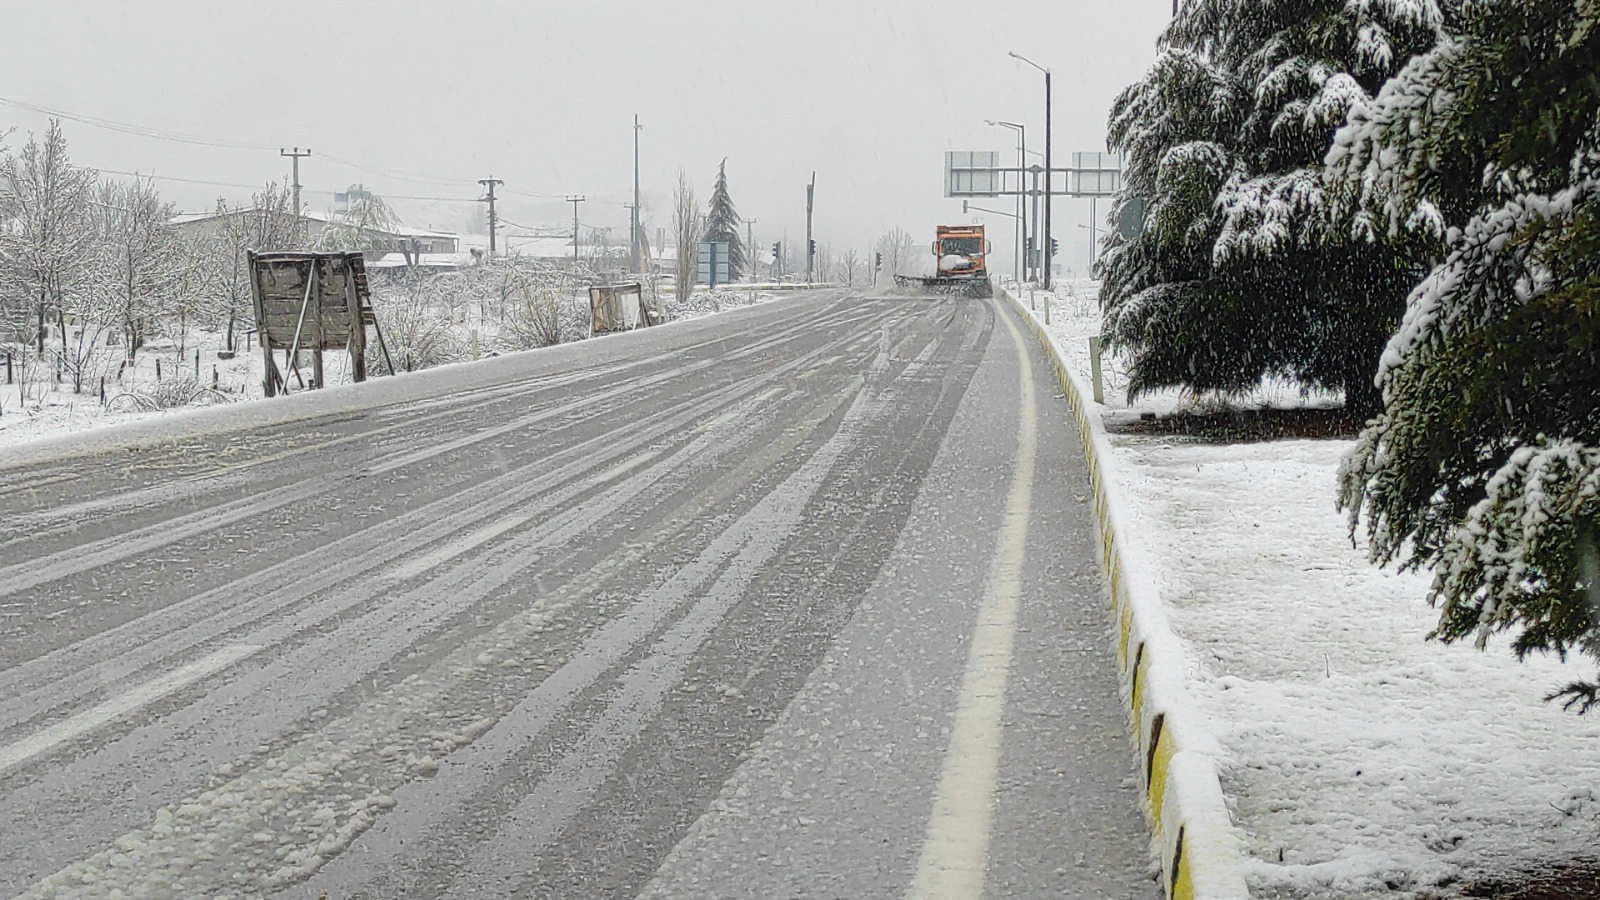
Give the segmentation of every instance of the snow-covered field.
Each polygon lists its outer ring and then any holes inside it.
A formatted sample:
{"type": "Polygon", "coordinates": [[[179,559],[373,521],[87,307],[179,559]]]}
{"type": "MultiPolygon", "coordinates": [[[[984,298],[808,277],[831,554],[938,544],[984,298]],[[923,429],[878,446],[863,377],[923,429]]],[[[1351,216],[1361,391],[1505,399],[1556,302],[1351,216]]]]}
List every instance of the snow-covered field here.
{"type": "MultiPolygon", "coordinates": [[[[105,404],[101,404],[99,379],[75,394],[70,383],[47,384],[37,371],[25,382],[17,366],[12,384],[4,383],[4,370],[0,368],[0,453],[6,447],[65,434],[101,429],[131,422],[168,417],[200,406],[262,400],[263,363],[258,348],[247,351],[242,341],[233,359],[219,360],[217,350],[224,345],[220,335],[194,331],[180,361],[175,347],[155,346],[142,352],[135,366],[107,380],[105,404]],[[179,395],[170,408],[156,408],[152,398],[179,395]],[[26,382],[28,397],[24,404],[22,393],[26,382]],[[197,370],[194,353],[201,354],[197,370]],[[163,368],[159,376],[156,368],[158,360],[163,368]]],[[[663,300],[667,321],[678,321],[744,307],[786,296],[757,286],[693,293],[680,302],[670,294],[663,300]]],[[[350,383],[348,361],[343,353],[328,353],[325,377],[329,385],[350,383]]]]}
{"type": "MultiPolygon", "coordinates": [[[[1349,440],[1288,440],[1222,445],[1149,435],[1111,434],[1131,529],[1123,538],[1131,564],[1150,575],[1185,651],[1189,693],[1219,742],[1223,787],[1247,853],[1252,893],[1257,898],[1420,898],[1452,895],[1452,885],[1594,857],[1600,817],[1600,717],[1581,718],[1542,700],[1550,691],[1591,672],[1585,665],[1541,657],[1518,663],[1502,640],[1483,651],[1426,640],[1437,613],[1424,602],[1429,575],[1376,569],[1351,538],[1345,517],[1334,508],[1336,468],[1349,440]]],[[[1051,298],[1050,336],[1087,385],[1090,341],[1099,326],[1093,283],[1074,282],[1051,298]]],[[[1183,407],[1187,401],[1173,392],[1127,404],[1113,361],[1107,360],[1105,419],[1111,423],[1183,407]]],[[[1303,402],[1296,391],[1273,386],[1251,401],[1274,406],[1303,402]]],[[[1043,321],[1045,296],[1034,300],[1043,321]]]]}

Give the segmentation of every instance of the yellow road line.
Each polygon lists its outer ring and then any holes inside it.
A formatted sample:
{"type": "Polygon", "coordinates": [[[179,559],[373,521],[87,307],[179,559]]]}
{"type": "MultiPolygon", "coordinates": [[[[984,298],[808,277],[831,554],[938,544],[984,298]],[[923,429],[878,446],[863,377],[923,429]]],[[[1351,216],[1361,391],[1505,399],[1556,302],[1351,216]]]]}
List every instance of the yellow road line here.
{"type": "Polygon", "coordinates": [[[967,661],[945,762],[910,897],[919,900],[978,900],[982,895],[991,832],[1001,741],[1001,726],[1017,625],[1036,457],[1037,419],[1034,386],[1022,336],[1006,310],[998,312],[1008,328],[1019,365],[1020,416],[1017,460],[1007,498],[1006,508],[967,661]]]}

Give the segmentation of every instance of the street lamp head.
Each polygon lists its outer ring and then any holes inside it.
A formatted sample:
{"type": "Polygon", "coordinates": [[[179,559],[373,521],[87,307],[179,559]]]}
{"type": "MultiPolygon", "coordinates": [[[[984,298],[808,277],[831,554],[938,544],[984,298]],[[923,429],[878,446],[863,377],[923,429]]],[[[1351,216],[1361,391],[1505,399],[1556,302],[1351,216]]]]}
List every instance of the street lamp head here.
{"type": "Polygon", "coordinates": [[[1048,76],[1050,74],[1050,70],[1013,51],[1008,51],[1008,56],[1012,57],[1029,65],[1048,76]]]}

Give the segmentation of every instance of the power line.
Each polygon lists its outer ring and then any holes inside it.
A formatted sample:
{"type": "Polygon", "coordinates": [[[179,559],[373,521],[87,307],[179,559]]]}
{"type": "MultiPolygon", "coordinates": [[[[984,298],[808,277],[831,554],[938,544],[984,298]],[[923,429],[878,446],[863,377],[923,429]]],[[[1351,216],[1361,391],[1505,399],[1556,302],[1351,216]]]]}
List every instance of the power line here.
{"type": "MultiPolygon", "coordinates": [[[[252,190],[260,190],[264,183],[248,184],[147,173],[88,166],[98,172],[105,174],[164,181],[252,190]]],[[[384,199],[463,203],[476,203],[481,202],[476,198],[436,196],[406,195],[382,193],[384,199]]],[[[304,185],[303,190],[313,193],[335,194],[341,191],[304,185]]]]}
{"type": "MultiPolygon", "coordinates": [[[[275,145],[228,139],[176,131],[80,114],[0,96],[0,105],[126,134],[158,140],[218,148],[257,151],[282,149],[275,145]]],[[[320,158],[361,171],[411,183],[442,186],[467,185],[475,181],[469,178],[447,178],[374,165],[322,152],[320,158]]]]}
{"type": "Polygon", "coordinates": [[[272,145],[262,144],[191,134],[78,114],[3,97],[0,97],[0,104],[23,110],[118,132],[174,142],[231,149],[252,150],[264,150],[277,149],[272,145]]]}
{"type": "Polygon", "coordinates": [[[444,186],[461,185],[471,183],[475,179],[455,178],[444,178],[401,170],[395,170],[363,163],[324,153],[323,159],[373,174],[418,184],[444,186]]]}

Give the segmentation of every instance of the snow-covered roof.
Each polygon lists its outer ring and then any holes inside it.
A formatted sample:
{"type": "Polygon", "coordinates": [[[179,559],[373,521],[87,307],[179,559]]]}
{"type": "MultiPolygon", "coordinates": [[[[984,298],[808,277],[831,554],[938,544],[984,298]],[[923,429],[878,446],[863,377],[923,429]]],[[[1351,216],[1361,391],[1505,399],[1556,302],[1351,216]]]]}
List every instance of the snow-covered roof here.
{"type": "Polygon", "coordinates": [[[534,258],[550,259],[570,257],[572,253],[572,242],[570,237],[539,237],[507,235],[504,240],[504,247],[507,251],[534,258]]]}
{"type": "Polygon", "coordinates": [[[413,254],[413,261],[408,261],[404,253],[394,252],[385,255],[377,261],[367,263],[366,268],[370,270],[380,270],[410,267],[425,268],[463,268],[476,264],[476,257],[470,252],[448,253],[431,253],[413,254]]]}
{"type": "MultiPolygon", "coordinates": [[[[255,213],[259,209],[255,207],[230,208],[224,213],[220,214],[214,210],[199,212],[178,213],[169,220],[172,224],[179,225],[227,217],[255,213]]],[[[326,223],[334,221],[332,215],[307,210],[302,214],[305,219],[326,223]]]]}
{"type": "MultiPolygon", "coordinates": [[[[254,207],[229,208],[226,213],[220,214],[214,210],[199,212],[187,212],[174,215],[169,221],[174,225],[182,225],[237,215],[253,213],[258,209],[254,207]]],[[[410,229],[402,226],[393,231],[374,229],[369,230],[400,237],[458,240],[458,235],[448,232],[410,229]]],[[[307,210],[301,214],[304,219],[325,224],[333,224],[339,220],[334,214],[307,210]]]]}

